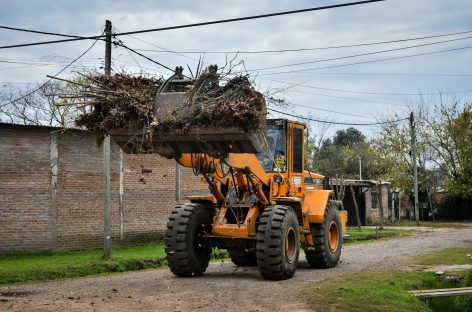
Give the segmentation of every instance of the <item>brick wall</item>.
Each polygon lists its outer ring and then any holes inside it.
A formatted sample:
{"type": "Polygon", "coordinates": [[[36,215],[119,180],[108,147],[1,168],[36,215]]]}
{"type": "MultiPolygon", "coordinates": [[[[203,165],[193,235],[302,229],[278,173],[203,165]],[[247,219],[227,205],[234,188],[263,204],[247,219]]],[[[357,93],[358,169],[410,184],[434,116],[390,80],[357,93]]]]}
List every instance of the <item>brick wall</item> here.
{"type": "Polygon", "coordinates": [[[50,140],[47,132],[40,132],[30,129],[25,129],[20,133],[14,129],[0,129],[0,252],[12,250],[45,249],[50,247],[49,219],[50,211],[50,140]]]}
{"type": "MultiPolygon", "coordinates": [[[[92,135],[81,131],[70,131],[58,134],[53,128],[0,124],[0,253],[23,250],[64,249],[81,249],[101,246],[103,239],[103,187],[102,149],[98,147],[92,135]]],[[[111,185],[111,220],[113,244],[141,243],[161,239],[169,213],[177,203],[175,199],[176,171],[175,161],[165,159],[157,155],[130,155],[122,154],[118,146],[112,142],[111,185]],[[120,195],[120,179],[122,183],[122,195],[120,195]]],[[[180,184],[182,196],[193,194],[208,194],[207,186],[187,168],[181,168],[180,184]]]]}

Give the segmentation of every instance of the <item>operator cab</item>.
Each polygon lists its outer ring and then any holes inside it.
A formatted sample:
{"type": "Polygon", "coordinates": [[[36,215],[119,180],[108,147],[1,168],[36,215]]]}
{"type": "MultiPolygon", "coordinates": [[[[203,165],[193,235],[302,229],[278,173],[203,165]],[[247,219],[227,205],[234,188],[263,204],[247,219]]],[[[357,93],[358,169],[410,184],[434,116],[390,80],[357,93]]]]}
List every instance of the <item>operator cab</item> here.
{"type": "Polygon", "coordinates": [[[266,140],[263,144],[262,152],[257,154],[257,158],[263,167],[266,172],[286,172],[287,149],[286,120],[267,120],[266,131],[266,140]]]}
{"type": "Polygon", "coordinates": [[[257,154],[257,158],[266,172],[286,172],[288,168],[292,172],[303,172],[303,161],[304,139],[303,135],[305,127],[303,123],[291,121],[284,119],[268,119],[266,126],[266,139],[263,145],[262,152],[257,154]],[[291,164],[291,168],[287,167],[291,164]]]}

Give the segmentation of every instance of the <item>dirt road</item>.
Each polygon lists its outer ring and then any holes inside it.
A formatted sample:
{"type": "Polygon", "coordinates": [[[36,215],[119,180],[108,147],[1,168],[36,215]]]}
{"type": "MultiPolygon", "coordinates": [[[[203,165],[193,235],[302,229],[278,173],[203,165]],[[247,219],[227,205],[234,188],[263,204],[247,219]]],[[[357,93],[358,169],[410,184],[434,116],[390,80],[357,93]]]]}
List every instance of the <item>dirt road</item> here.
{"type": "Polygon", "coordinates": [[[391,240],[347,246],[343,250],[342,261],[335,269],[315,270],[309,268],[305,260],[304,255],[300,255],[300,263],[294,278],[280,282],[266,281],[261,279],[256,268],[239,268],[235,271],[236,267],[230,263],[211,263],[204,277],[192,278],[176,278],[166,269],[153,270],[55,282],[5,287],[0,287],[0,311],[179,311],[305,311],[306,307],[299,296],[301,289],[308,283],[345,273],[358,271],[392,269],[399,269],[407,267],[413,257],[423,253],[454,247],[472,244],[472,227],[458,229],[437,229],[433,232],[425,232],[391,240]]]}

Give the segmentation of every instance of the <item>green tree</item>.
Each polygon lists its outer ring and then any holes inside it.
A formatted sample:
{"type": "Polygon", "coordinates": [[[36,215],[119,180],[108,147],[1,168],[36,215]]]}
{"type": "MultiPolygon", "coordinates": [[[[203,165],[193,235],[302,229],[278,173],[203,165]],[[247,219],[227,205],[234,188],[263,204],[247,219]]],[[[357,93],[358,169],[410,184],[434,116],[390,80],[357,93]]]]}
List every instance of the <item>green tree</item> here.
{"type": "Polygon", "coordinates": [[[443,148],[456,156],[454,160],[450,157],[446,157],[453,161],[449,167],[452,167],[451,173],[452,175],[445,185],[447,192],[456,197],[467,199],[472,199],[472,105],[470,102],[457,117],[447,118],[444,133],[450,140],[449,144],[443,148]],[[450,145],[448,145],[452,143],[452,149],[450,145]]]}
{"type": "Polygon", "coordinates": [[[365,159],[366,139],[362,132],[352,127],[347,129],[338,130],[332,138],[328,138],[323,141],[319,148],[316,148],[313,152],[315,156],[315,167],[316,171],[327,176],[334,177],[339,177],[355,179],[359,178],[359,156],[365,159]]]}

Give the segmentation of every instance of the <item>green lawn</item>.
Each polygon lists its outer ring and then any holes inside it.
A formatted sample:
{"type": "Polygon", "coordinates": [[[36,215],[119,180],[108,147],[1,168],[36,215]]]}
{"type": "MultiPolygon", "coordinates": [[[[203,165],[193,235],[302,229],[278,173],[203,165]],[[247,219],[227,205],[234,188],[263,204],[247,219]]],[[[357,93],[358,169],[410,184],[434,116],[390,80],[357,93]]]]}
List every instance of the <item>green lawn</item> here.
{"type": "MultiPolygon", "coordinates": [[[[314,311],[411,311],[448,311],[452,312],[459,311],[472,311],[472,297],[445,297],[426,300],[421,300],[409,294],[408,291],[413,290],[460,287],[470,287],[472,283],[472,269],[464,273],[464,281],[452,283],[439,280],[435,273],[418,271],[398,271],[366,272],[344,275],[309,285],[303,292],[303,296],[314,311]]],[[[472,263],[472,259],[466,255],[472,252],[472,247],[464,247],[462,248],[455,248],[418,257],[415,262],[422,265],[457,264],[472,263]]]]}
{"type": "Polygon", "coordinates": [[[118,272],[159,267],[163,265],[165,257],[164,245],[150,245],[130,247],[117,247],[112,249],[112,260],[101,260],[102,250],[89,250],[81,251],[59,252],[17,253],[0,256],[0,284],[57,279],[78,277],[103,273],[108,272],[118,272]]]}
{"type": "MultiPolygon", "coordinates": [[[[57,252],[17,253],[0,256],[0,285],[26,282],[43,281],[56,279],[73,278],[115,272],[121,272],[157,268],[165,266],[165,246],[162,244],[151,244],[142,246],[124,247],[116,247],[112,249],[112,260],[102,260],[103,251],[100,249],[79,251],[57,252]]],[[[214,260],[227,258],[227,253],[223,250],[213,249],[212,259],[214,260]]]]}
{"type": "MultiPolygon", "coordinates": [[[[427,221],[423,222],[420,222],[420,226],[423,226],[435,228],[463,228],[467,226],[466,222],[461,222],[463,223],[457,222],[440,222],[427,221]]],[[[386,226],[390,225],[393,226],[405,226],[412,227],[416,226],[416,222],[412,220],[401,220],[403,221],[393,223],[383,224],[386,226]]]]}
{"type": "Polygon", "coordinates": [[[373,229],[367,229],[359,230],[356,228],[348,228],[347,231],[348,236],[344,237],[343,245],[365,242],[367,242],[378,239],[382,239],[399,236],[414,232],[412,230],[408,230],[386,229],[377,231],[373,229]]]}
{"type": "Polygon", "coordinates": [[[413,296],[407,293],[406,290],[429,288],[435,282],[435,277],[433,273],[405,272],[370,272],[366,273],[359,273],[346,275],[333,278],[314,284],[304,290],[303,294],[313,311],[350,311],[354,312],[373,311],[430,311],[425,303],[418,300],[413,296]],[[419,286],[417,281],[424,281],[419,286]]]}
{"type": "Polygon", "coordinates": [[[439,252],[431,253],[420,257],[415,260],[415,263],[419,265],[426,265],[430,266],[435,265],[464,264],[468,264],[472,265],[472,245],[467,247],[454,248],[439,252]]]}

